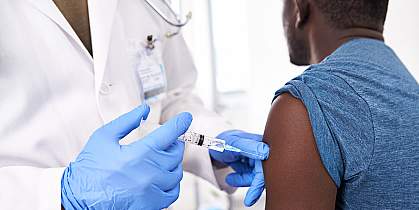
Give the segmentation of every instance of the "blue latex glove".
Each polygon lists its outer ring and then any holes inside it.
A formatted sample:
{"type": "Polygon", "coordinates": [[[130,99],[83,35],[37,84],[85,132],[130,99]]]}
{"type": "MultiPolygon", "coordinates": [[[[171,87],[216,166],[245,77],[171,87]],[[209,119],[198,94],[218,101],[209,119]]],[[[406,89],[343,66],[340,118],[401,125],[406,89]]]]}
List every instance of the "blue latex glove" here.
{"type": "Polygon", "coordinates": [[[109,123],[95,131],[84,148],[75,161],[66,168],[62,178],[62,205],[66,210],[75,209],[130,209],[153,210],[166,208],[179,197],[180,184],[183,174],[182,163],[184,148],[184,144],[176,139],[181,135],[185,133],[191,124],[192,116],[188,113],[182,113],[172,119],[143,139],[128,145],[120,145],[119,141],[139,126],[141,121],[146,119],[150,111],[149,106],[143,105],[109,123]]]}
{"type": "Polygon", "coordinates": [[[228,175],[226,178],[226,183],[233,187],[250,187],[245,197],[244,204],[249,207],[255,204],[262,194],[265,187],[264,178],[261,160],[266,160],[269,155],[269,146],[262,142],[262,136],[260,135],[248,133],[236,130],[224,132],[217,136],[217,138],[225,140],[227,144],[238,148],[245,151],[241,153],[227,151],[219,152],[210,150],[210,155],[212,159],[225,164],[233,168],[235,172],[228,175]],[[248,152],[258,155],[254,156],[249,154],[244,152],[248,152]]]}

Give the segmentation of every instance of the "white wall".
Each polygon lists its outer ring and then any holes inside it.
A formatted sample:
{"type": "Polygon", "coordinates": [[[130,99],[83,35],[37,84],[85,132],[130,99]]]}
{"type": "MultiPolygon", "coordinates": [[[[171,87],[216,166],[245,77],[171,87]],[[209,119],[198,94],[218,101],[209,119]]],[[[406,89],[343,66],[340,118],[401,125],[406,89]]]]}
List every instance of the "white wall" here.
{"type": "Polygon", "coordinates": [[[391,46],[396,52],[407,67],[417,80],[419,80],[419,14],[417,10],[419,7],[419,1],[415,0],[406,0],[398,1],[390,0],[390,2],[387,20],[385,27],[385,36],[387,44],[391,46]]]}
{"type": "Polygon", "coordinates": [[[196,90],[204,101],[208,108],[213,109],[214,107],[214,88],[213,79],[214,75],[212,63],[212,47],[210,42],[211,38],[210,29],[210,24],[208,6],[208,0],[184,0],[181,2],[183,13],[190,11],[193,13],[191,22],[182,30],[182,32],[190,49],[198,70],[198,80],[196,90]]]}

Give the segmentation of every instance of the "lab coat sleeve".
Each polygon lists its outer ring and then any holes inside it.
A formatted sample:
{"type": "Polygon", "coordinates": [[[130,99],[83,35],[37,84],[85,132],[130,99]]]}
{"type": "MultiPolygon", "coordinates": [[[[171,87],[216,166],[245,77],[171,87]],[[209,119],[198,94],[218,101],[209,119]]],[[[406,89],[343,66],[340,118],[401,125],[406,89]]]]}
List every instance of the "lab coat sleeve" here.
{"type": "MultiPolygon", "coordinates": [[[[197,72],[190,53],[182,36],[179,35],[167,40],[164,49],[163,59],[165,64],[168,84],[168,96],[163,100],[162,109],[161,122],[165,122],[170,118],[179,113],[184,111],[189,112],[193,115],[193,121],[190,129],[197,132],[214,137],[224,131],[232,129],[232,125],[214,112],[205,109],[203,103],[199,97],[193,94],[194,89],[197,77],[197,72]]],[[[184,166],[185,170],[194,174],[210,182],[221,189],[229,193],[233,193],[236,189],[229,186],[225,183],[225,176],[233,171],[230,168],[218,169],[212,165],[208,150],[192,145],[187,145],[184,158],[184,166]]]]}
{"type": "Polygon", "coordinates": [[[57,210],[61,209],[61,179],[64,168],[48,168],[44,169],[26,166],[11,166],[0,168],[0,187],[1,185],[0,197],[1,209],[10,210],[22,210],[26,209],[39,210],[57,210]]]}

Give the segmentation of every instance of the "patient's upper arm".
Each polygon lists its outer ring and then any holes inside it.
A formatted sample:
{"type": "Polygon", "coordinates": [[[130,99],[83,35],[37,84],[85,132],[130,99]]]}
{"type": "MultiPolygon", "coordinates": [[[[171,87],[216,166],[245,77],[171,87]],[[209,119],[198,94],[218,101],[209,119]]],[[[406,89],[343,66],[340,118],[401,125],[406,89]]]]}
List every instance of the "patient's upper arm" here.
{"type": "Polygon", "coordinates": [[[271,150],[269,159],[264,164],[264,171],[267,194],[267,198],[266,209],[270,210],[287,209],[335,209],[336,186],[328,174],[321,161],[316,145],[307,111],[303,103],[289,94],[281,94],[275,101],[271,109],[265,130],[264,138],[266,143],[270,145],[271,150]]]}

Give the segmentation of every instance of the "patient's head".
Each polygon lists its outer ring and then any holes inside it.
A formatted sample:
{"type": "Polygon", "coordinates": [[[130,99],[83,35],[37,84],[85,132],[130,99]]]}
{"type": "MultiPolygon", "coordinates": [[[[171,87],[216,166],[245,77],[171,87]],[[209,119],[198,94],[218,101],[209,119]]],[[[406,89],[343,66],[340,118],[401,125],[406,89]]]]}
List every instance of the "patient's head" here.
{"type": "MultiPolygon", "coordinates": [[[[387,11],[388,0],[284,0],[283,17],[283,25],[288,44],[290,58],[291,62],[297,65],[307,65],[313,63],[313,54],[317,50],[312,48],[323,44],[328,45],[327,41],[336,36],[340,36],[349,31],[372,31],[382,33],[387,11]]],[[[362,36],[362,32],[358,35],[362,36]]]]}

